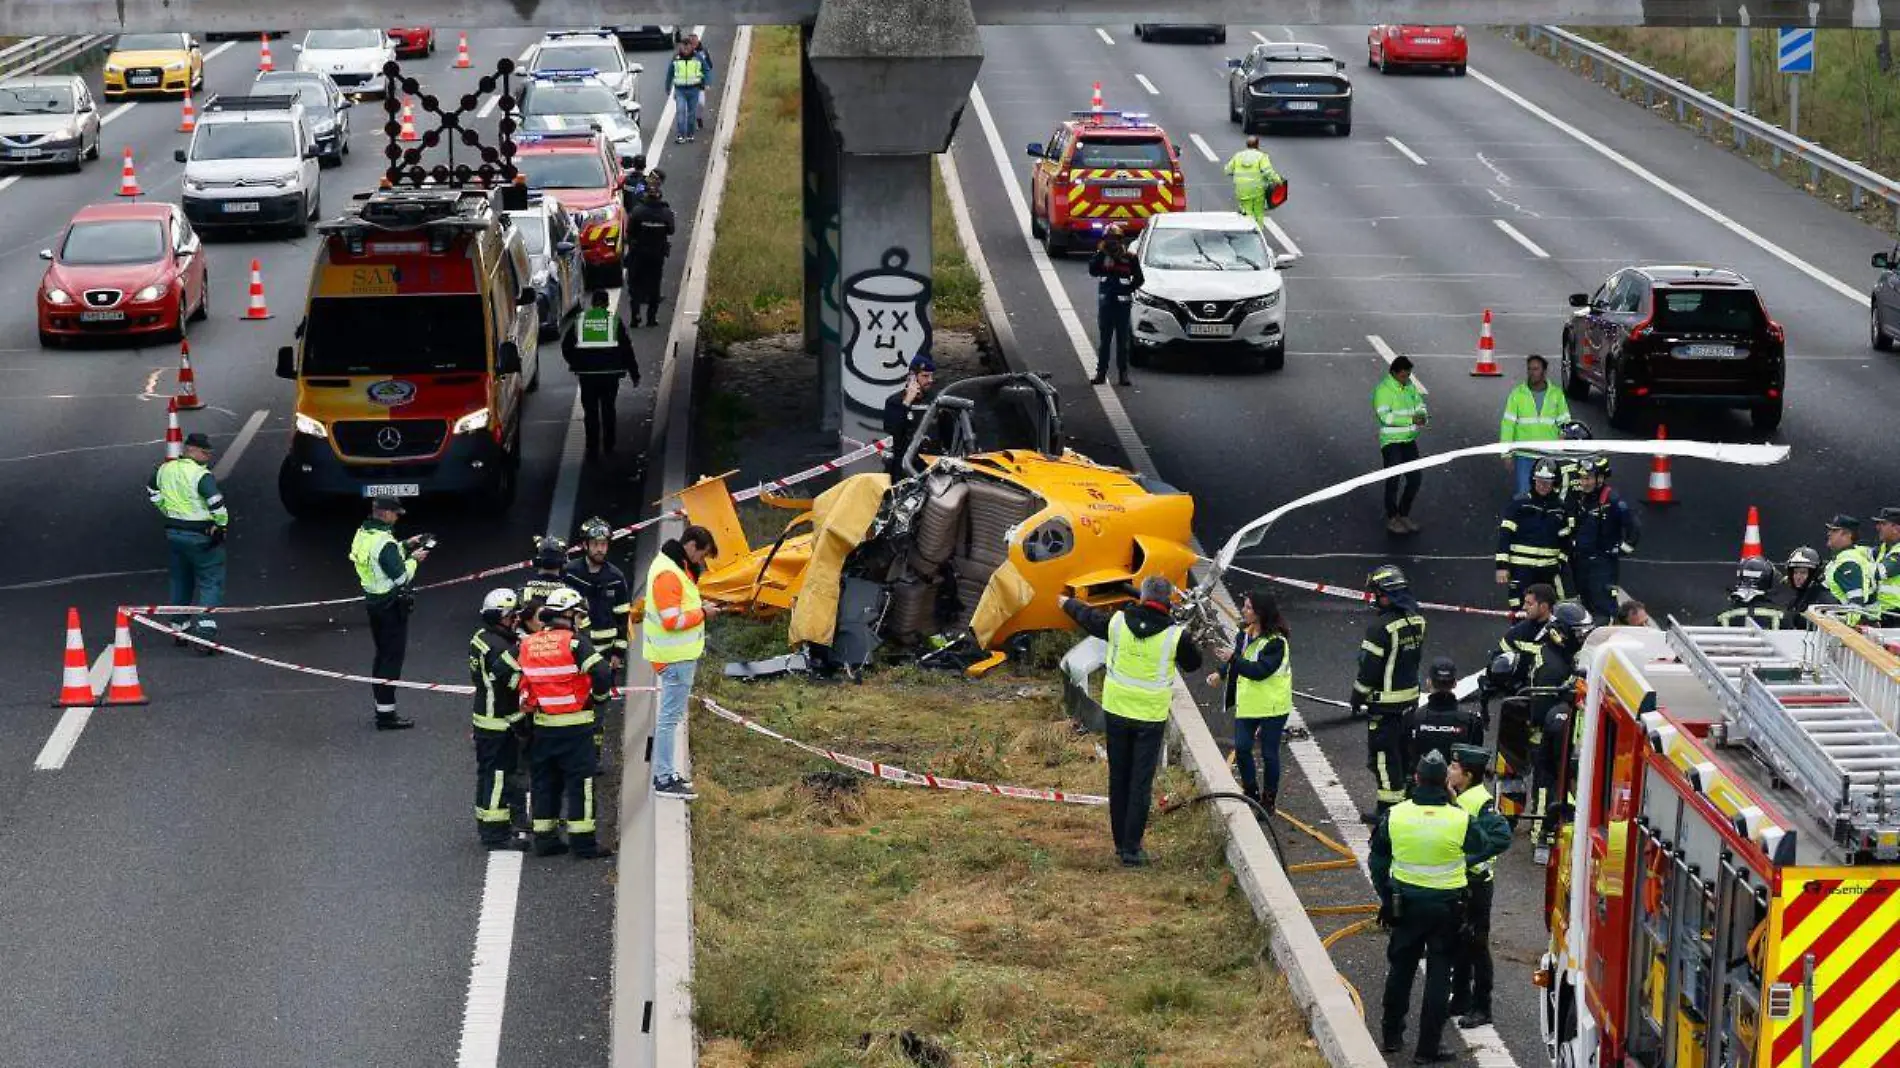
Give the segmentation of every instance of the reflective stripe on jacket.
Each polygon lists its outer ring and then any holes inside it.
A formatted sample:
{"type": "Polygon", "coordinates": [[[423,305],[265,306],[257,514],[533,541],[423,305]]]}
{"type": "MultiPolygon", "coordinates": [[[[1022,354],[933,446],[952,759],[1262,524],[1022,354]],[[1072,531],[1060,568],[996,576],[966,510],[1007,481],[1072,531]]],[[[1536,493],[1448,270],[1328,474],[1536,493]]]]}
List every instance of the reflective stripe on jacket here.
{"type": "Polygon", "coordinates": [[[147,490],[153,504],[170,520],[185,523],[216,523],[219,527],[228,524],[228,514],[224,506],[224,498],[207,468],[191,457],[181,457],[167,461],[158,467],[147,490]],[[202,491],[208,486],[210,491],[208,496],[202,491]]]}
{"type": "Polygon", "coordinates": [[[666,552],[656,552],[649,568],[642,620],[643,655],[649,662],[667,664],[697,660],[704,652],[705,632],[701,598],[695,581],[666,552]],[[680,602],[677,606],[656,604],[655,587],[662,575],[671,575],[679,582],[680,602]]]}
{"type": "Polygon", "coordinates": [[[1392,855],[1390,870],[1393,881],[1399,884],[1435,890],[1458,890],[1468,884],[1467,868],[1463,846],[1471,817],[1470,813],[1454,805],[1420,805],[1408,800],[1393,807],[1387,816],[1392,855]]]}
{"type": "MultiPolygon", "coordinates": [[[[1838,604],[1852,606],[1871,606],[1876,598],[1874,561],[1867,549],[1857,544],[1837,553],[1829,562],[1823,574],[1823,584],[1838,604]]],[[[1841,618],[1850,625],[1857,625],[1861,619],[1859,614],[1849,613],[1841,618]]]]}
{"type": "Polygon", "coordinates": [[[1118,612],[1110,619],[1108,627],[1108,648],[1102,702],[1106,711],[1130,719],[1148,722],[1166,722],[1172,698],[1176,650],[1185,632],[1180,625],[1171,625],[1159,633],[1143,638],[1133,633],[1123,613],[1118,612]]]}
{"type": "Polygon", "coordinates": [[[1372,403],[1379,426],[1379,442],[1381,446],[1414,441],[1418,438],[1420,429],[1414,422],[1414,416],[1425,414],[1429,411],[1414,381],[1402,385],[1389,374],[1380,379],[1372,394],[1372,403]]]}
{"type": "Polygon", "coordinates": [[[588,673],[598,660],[598,654],[592,654],[586,664],[577,662],[575,652],[578,642],[573,632],[561,627],[551,627],[530,635],[522,641],[518,657],[521,673],[521,692],[524,704],[533,709],[534,723],[538,726],[558,727],[591,724],[596,719],[592,703],[592,684],[588,673]]]}
{"type": "Polygon", "coordinates": [[[400,543],[387,526],[364,524],[355,532],[348,557],[355,567],[358,579],[366,595],[373,597],[385,596],[414,578],[418,563],[402,551],[405,573],[401,579],[391,577],[380,564],[384,546],[394,543],[401,550],[400,543]]]}
{"type": "Polygon", "coordinates": [[[475,689],[472,725],[477,730],[499,731],[508,729],[524,715],[519,706],[521,675],[511,639],[485,627],[471,638],[469,665],[475,689]]]}
{"type": "MultiPolygon", "coordinates": [[[[1493,802],[1493,796],[1482,783],[1475,783],[1454,798],[1455,803],[1474,820],[1483,813],[1485,806],[1493,802]]],[[[1483,882],[1491,880],[1495,871],[1497,857],[1492,857],[1469,867],[1470,875],[1473,880],[1483,882]]]]}
{"type": "Polygon", "coordinates": [[[1279,179],[1266,153],[1256,149],[1246,148],[1232,156],[1223,169],[1232,178],[1236,198],[1256,197],[1265,194],[1266,187],[1279,179]]]}
{"type": "MultiPolygon", "coordinates": [[[[1508,396],[1501,420],[1499,441],[1504,442],[1541,442],[1554,441],[1560,438],[1559,425],[1571,418],[1566,398],[1561,389],[1548,383],[1540,393],[1531,389],[1528,383],[1519,383],[1508,396]]],[[[1514,455],[1523,456],[1530,452],[1521,452],[1514,455]]]]}

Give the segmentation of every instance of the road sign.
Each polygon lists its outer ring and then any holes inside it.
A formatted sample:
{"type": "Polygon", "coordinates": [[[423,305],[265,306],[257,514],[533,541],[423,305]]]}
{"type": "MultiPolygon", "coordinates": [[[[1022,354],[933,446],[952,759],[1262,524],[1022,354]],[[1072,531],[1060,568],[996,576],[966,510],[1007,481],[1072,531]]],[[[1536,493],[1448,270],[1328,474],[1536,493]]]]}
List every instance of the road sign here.
{"type": "Polygon", "coordinates": [[[1786,74],[1812,74],[1814,70],[1814,55],[1815,31],[1811,28],[1783,28],[1778,31],[1777,55],[1778,59],[1778,72],[1786,74]]]}

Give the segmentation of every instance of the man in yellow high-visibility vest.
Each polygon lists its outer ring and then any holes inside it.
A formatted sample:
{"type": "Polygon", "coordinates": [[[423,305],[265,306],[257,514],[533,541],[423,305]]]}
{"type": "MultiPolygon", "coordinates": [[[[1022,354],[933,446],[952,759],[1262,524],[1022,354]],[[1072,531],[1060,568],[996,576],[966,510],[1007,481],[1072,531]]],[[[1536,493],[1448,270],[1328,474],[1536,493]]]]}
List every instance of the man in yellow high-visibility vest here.
{"type": "Polygon", "coordinates": [[[1224,172],[1231,178],[1239,211],[1253,220],[1257,227],[1265,227],[1267,189],[1281,180],[1267,154],[1260,149],[1259,136],[1248,136],[1245,147],[1225,163],[1224,172]]]}
{"type": "Polygon", "coordinates": [[[680,538],[666,541],[655,555],[648,571],[642,615],[643,654],[653,667],[659,688],[657,718],[651,757],[655,794],[689,801],[697,796],[692,783],[678,772],[675,756],[677,731],[686,714],[699,659],[705,650],[705,623],[719,614],[719,605],[703,603],[696,583],[708,558],[718,555],[717,544],[711,532],[702,526],[687,526],[680,538]]]}
{"type": "MultiPolygon", "coordinates": [[[[1526,380],[1515,386],[1507,398],[1500,421],[1500,442],[1537,443],[1560,440],[1562,424],[1572,421],[1567,399],[1562,389],[1553,388],[1547,377],[1548,361],[1543,355],[1533,354],[1526,357],[1526,380]]],[[[1540,455],[1534,451],[1517,451],[1507,458],[1514,470],[1514,496],[1529,493],[1533,465],[1540,455]]]]}

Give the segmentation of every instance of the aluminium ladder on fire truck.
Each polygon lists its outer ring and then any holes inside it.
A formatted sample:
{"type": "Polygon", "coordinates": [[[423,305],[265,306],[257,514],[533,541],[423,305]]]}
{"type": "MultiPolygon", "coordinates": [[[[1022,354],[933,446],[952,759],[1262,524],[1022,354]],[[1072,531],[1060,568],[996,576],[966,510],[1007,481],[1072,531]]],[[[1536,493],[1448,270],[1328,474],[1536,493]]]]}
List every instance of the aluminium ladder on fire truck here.
{"type": "Polygon", "coordinates": [[[1724,743],[1743,743],[1801,798],[1839,844],[1855,855],[1882,861],[1900,860],[1900,736],[1886,725],[1894,712],[1871,708],[1833,665],[1824,659],[1793,656],[1758,627],[1736,628],[1680,625],[1672,623],[1667,638],[1686,666],[1718,697],[1728,719],[1724,743]]]}

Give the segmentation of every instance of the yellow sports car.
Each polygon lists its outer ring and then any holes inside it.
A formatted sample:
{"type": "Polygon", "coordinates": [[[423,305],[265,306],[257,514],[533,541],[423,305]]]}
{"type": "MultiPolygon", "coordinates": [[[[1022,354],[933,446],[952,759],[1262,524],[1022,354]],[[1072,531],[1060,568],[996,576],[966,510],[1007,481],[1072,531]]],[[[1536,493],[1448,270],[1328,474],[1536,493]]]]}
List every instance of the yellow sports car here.
{"type": "Polygon", "coordinates": [[[128,34],[120,36],[106,60],[103,73],[103,96],[108,100],[116,100],[132,94],[182,94],[189,88],[194,91],[201,89],[204,82],[204,58],[198,42],[187,32],[128,34]]]}

